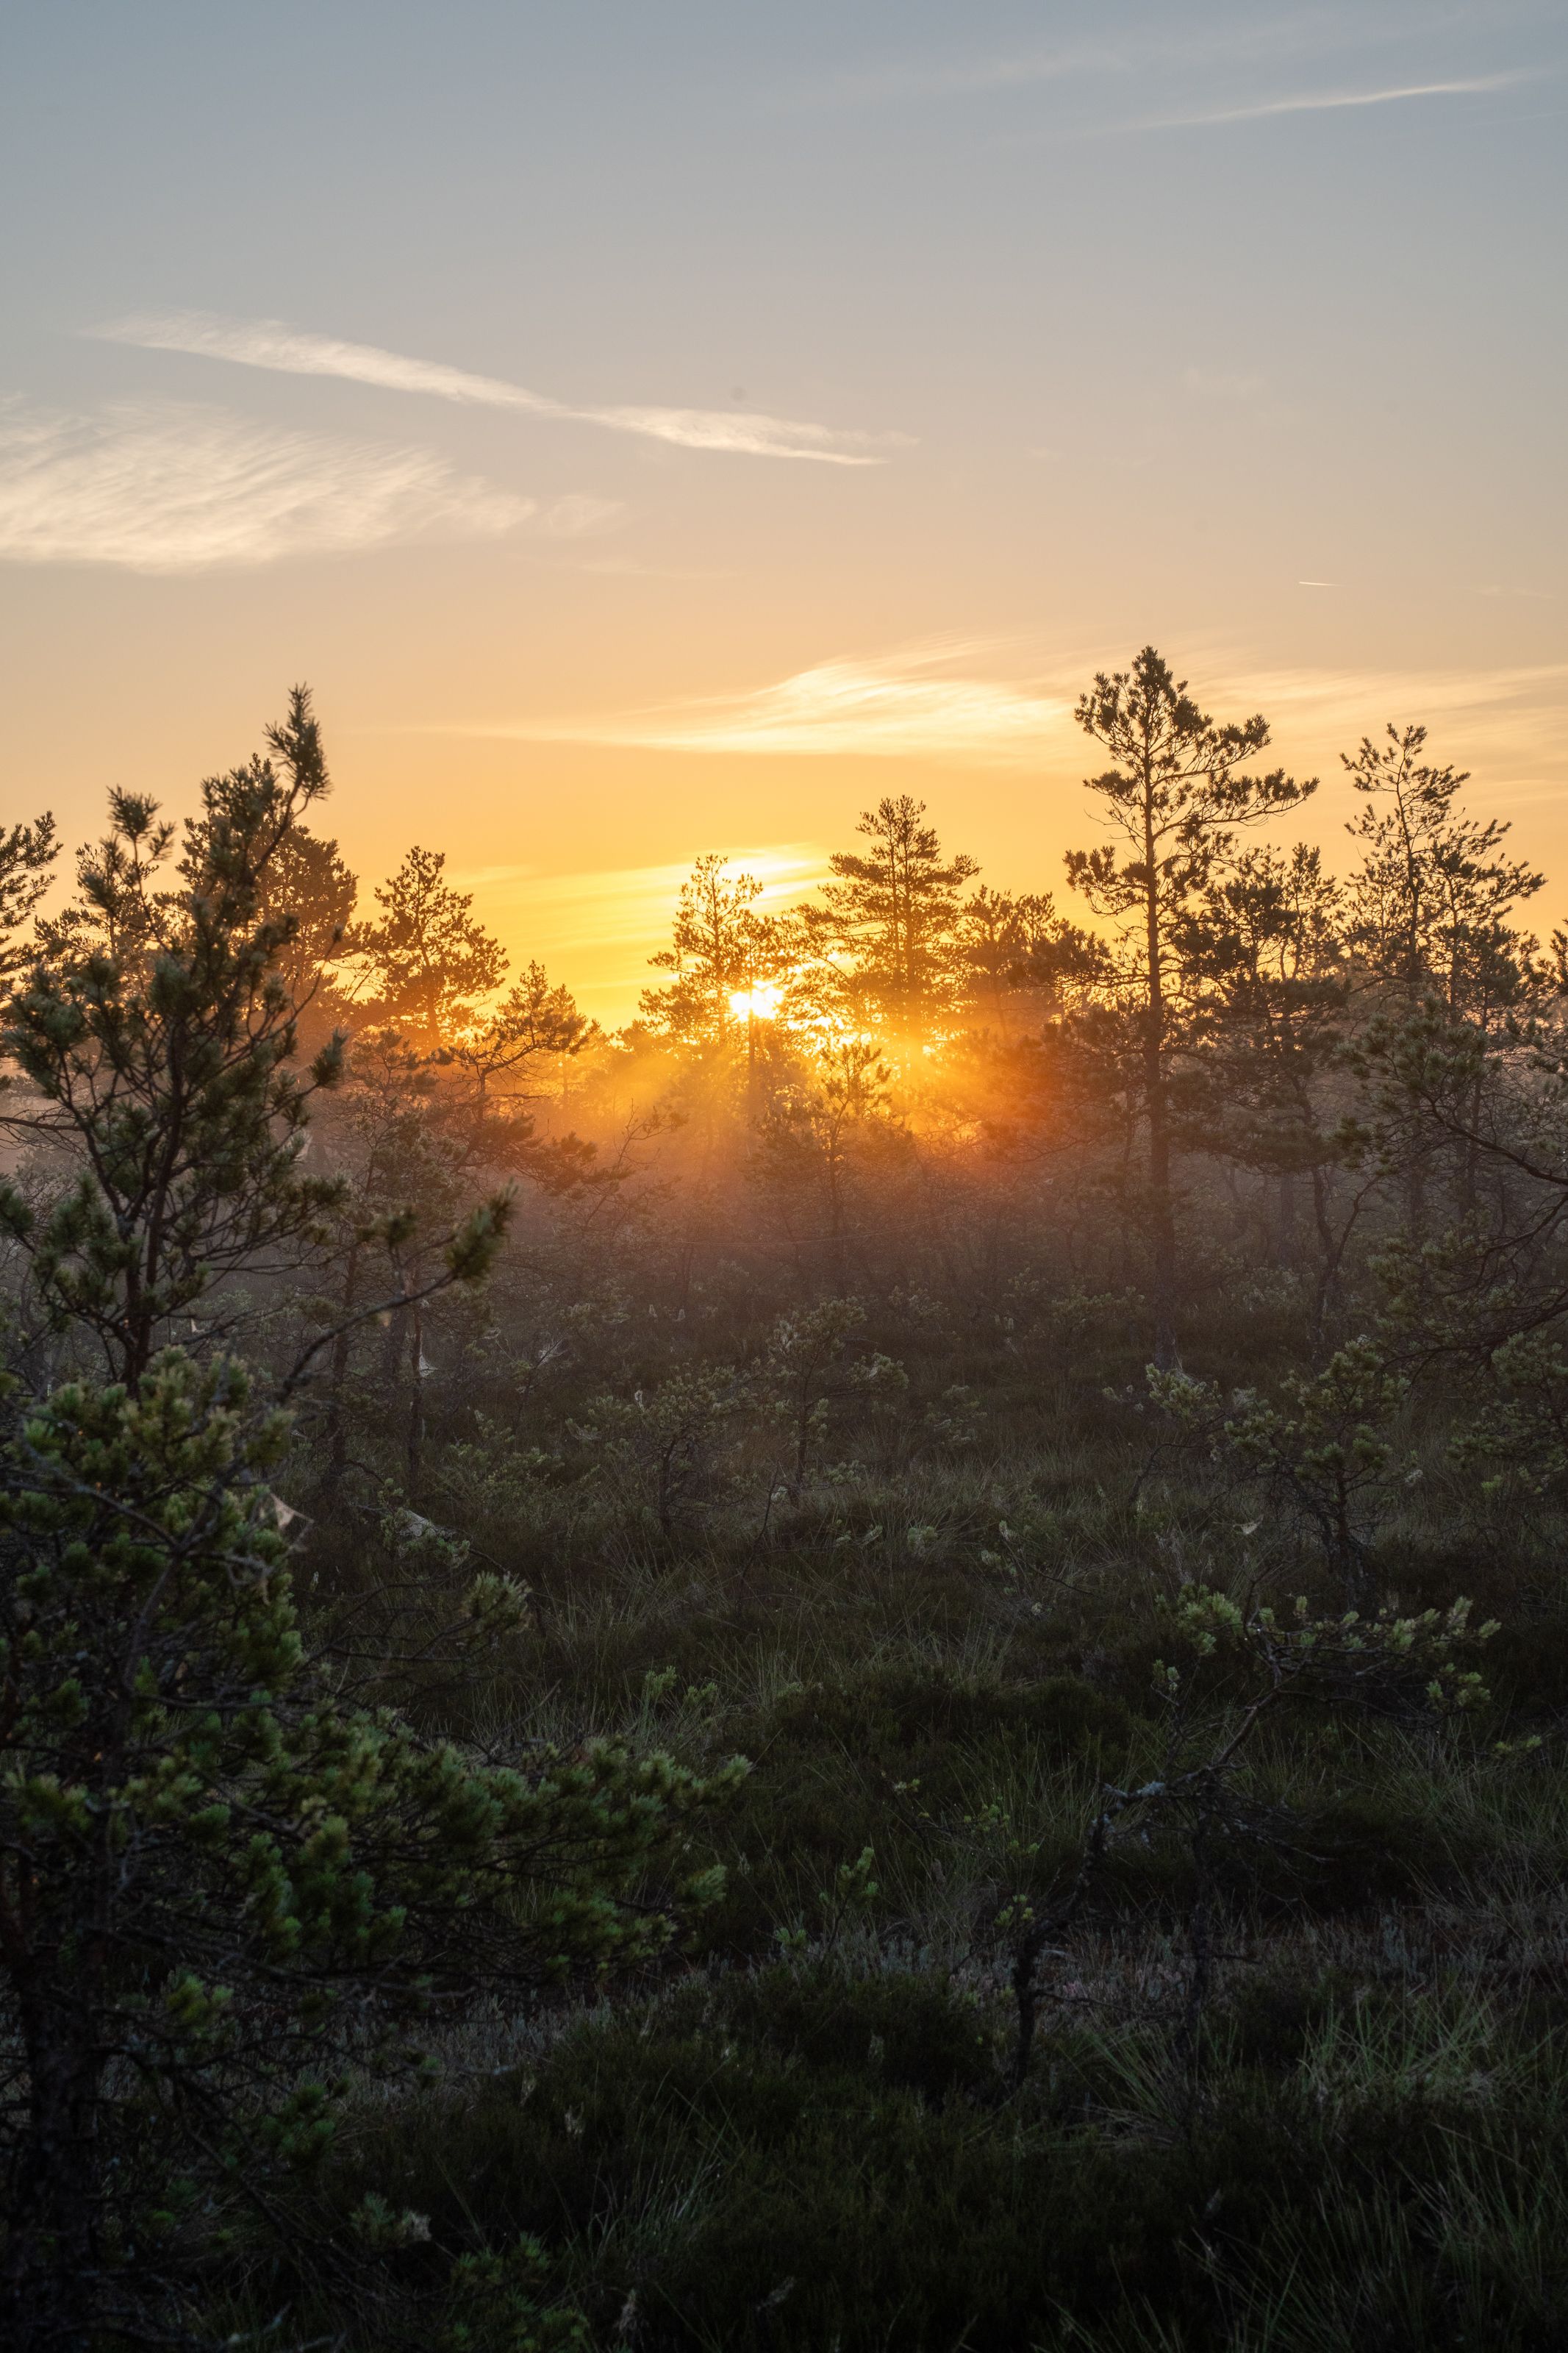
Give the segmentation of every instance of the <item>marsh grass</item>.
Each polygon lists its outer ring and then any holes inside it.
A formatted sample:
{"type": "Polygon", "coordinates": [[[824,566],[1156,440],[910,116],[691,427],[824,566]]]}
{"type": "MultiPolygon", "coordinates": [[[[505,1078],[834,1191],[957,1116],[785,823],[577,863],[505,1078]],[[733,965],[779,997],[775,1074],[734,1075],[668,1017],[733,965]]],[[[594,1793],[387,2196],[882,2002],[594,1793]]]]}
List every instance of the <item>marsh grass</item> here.
{"type": "MultiPolygon", "coordinates": [[[[1424,1474],[1395,1491],[1370,1544],[1381,1594],[1412,1611],[1467,1594],[1504,1626],[1485,1661],[1494,1704],[1480,1718],[1434,1719],[1417,1704],[1282,1707],[1255,1736],[1236,1788],[1262,1824],[1217,1871],[1201,2015],[1194,2026],[1195,1862],[1189,1838],[1153,1809],[1042,1957],[1028,2073],[1017,2083],[1009,1905],[1058,1903],[1108,1787],[1137,1788],[1168,1769],[1173,1725],[1153,1683],[1185,1591],[1343,1606],[1310,1533],[1127,1402],[1138,1367],[1113,1316],[1066,1343],[1048,1319],[1007,1337],[910,1310],[876,1338],[913,1367],[903,1423],[869,1409],[794,1493],[779,1490],[765,1433],[740,1431],[673,1539],[547,1432],[545,1467],[475,1469],[446,1491],[455,1526],[532,1591],[519,1660],[475,1702],[472,1736],[496,1743],[616,1736],[700,1766],[740,1751],[752,1768],[730,1806],[692,1828],[691,1865],[723,1864],[726,1888],[656,1972],[513,2018],[491,2008],[434,2033],[438,2079],[395,2098],[367,2084],[312,2197],[346,2217],[371,2189],[420,2229],[384,2266],[374,2306],[341,2281],[259,2271],[224,2308],[236,2327],[282,2308],[346,2353],[438,2345],[509,2353],[566,2342],[552,2309],[578,2314],[586,2343],[648,2353],[1547,2353],[1568,2340],[1568,1791],[1557,1758],[1568,1697],[1568,1634],[1547,1507],[1525,1529],[1453,1470],[1443,1425],[1411,1413],[1397,1433],[1424,1474]],[[531,2242],[533,2283],[506,2321],[453,2316],[451,2258],[531,2242]],[[952,1445],[922,1423],[926,1403],[962,1379],[983,1398],[979,1437],[952,1445]]],[[[1216,1377],[1257,1384],[1300,1340],[1296,1292],[1265,1282],[1245,1331],[1215,1322],[1216,1377]]],[[[1196,1738],[1235,1721],[1235,1666],[1191,1660],[1196,1738]]]]}

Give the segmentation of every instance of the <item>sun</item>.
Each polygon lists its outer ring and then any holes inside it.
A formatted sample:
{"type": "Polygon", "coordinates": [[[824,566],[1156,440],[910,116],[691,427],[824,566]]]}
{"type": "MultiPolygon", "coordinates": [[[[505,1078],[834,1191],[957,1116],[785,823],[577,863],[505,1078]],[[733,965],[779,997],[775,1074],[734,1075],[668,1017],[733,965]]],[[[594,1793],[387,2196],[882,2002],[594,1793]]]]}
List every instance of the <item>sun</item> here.
{"type": "Polygon", "coordinates": [[[728,999],[731,1010],[738,1020],[763,1019],[770,1020],[776,1018],[781,994],[778,985],[763,983],[747,990],[732,992],[728,999]]]}

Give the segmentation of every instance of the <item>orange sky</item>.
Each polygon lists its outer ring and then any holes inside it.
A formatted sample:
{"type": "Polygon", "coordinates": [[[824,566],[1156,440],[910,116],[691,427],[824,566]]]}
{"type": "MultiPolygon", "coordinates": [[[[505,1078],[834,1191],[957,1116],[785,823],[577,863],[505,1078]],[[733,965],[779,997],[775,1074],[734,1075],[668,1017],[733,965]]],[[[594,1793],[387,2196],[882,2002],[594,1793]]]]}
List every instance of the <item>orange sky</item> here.
{"type": "Polygon", "coordinates": [[[1562,427],[1564,17],[1561,5],[1157,7],[1152,0],[980,0],[961,14],[924,0],[770,12],[599,0],[563,12],[454,3],[193,12],[165,0],[118,16],[63,0],[14,29],[0,95],[0,184],[30,236],[10,242],[0,315],[0,766],[7,822],[50,805],[79,839],[112,781],[157,790],[177,810],[202,773],[246,755],[295,678],[315,686],[337,784],[331,821],[368,887],[415,841],[439,849],[515,956],[539,955],[605,1021],[629,1015],[685,869],[705,849],[748,857],[781,895],[802,886],[882,792],[911,790],[994,884],[1058,888],[1063,848],[1089,839],[1070,702],[1091,674],[1156,641],[1219,716],[1268,713],[1281,762],[1326,779],[1300,829],[1334,843],[1348,808],[1336,755],[1387,720],[1419,720],[1554,881],[1537,907],[1548,928],[1568,897],[1562,427]],[[235,169],[235,110],[268,127],[254,169],[235,169]]]}

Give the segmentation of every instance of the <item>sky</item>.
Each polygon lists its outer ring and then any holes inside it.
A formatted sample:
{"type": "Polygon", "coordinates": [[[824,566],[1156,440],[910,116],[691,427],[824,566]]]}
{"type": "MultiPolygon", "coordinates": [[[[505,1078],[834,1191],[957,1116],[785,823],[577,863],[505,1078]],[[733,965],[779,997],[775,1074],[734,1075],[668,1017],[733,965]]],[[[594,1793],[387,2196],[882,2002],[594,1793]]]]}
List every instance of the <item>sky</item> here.
{"type": "Polygon", "coordinates": [[[6,824],[52,807],[73,842],[94,829],[113,783],[188,807],[200,777],[245,758],[297,679],[314,688],[336,783],[330,823],[369,891],[415,841],[437,849],[516,960],[538,956],[604,1021],[627,1018],[690,861],[714,849],[753,869],[777,904],[805,890],[883,793],[911,792],[994,885],[1060,891],[1063,849],[1096,839],[1071,704],[1093,674],[1157,643],[1217,717],[1267,712],[1279,762],[1324,781],[1298,830],[1343,847],[1342,752],[1388,721],[1418,721],[1552,879],[1542,919],[1568,915],[1568,573],[1563,446],[1568,153],[1568,0],[1211,5],[1175,0],[54,0],[0,13],[0,767],[6,824]]]}

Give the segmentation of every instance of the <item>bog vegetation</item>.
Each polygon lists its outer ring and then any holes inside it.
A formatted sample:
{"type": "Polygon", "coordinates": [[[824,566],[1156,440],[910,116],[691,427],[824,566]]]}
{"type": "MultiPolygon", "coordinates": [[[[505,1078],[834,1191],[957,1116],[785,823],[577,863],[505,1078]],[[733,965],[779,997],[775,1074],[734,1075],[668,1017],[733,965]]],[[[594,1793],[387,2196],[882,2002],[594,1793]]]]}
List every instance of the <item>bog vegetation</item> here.
{"type": "Polygon", "coordinates": [[[1367,738],[1330,784],[1349,829],[1340,861],[1290,840],[1310,783],[1271,768],[1266,721],[1211,719],[1152,649],[1082,697],[1093,776],[1062,897],[994,888],[908,797],[881,800],[805,905],[782,915],[720,854],[698,862],[635,1024],[605,1036],[538,965],[513,967],[426,847],[366,895],[330,838],[323,746],[302,691],[249,764],[204,784],[180,823],[124,792],[68,877],[47,817],[0,835],[3,1382],[0,1386],[0,2334],[20,2353],[129,2345],[663,2353],[1319,2353],[1559,2348],[1568,2337],[1568,1803],[1558,1768],[1568,1696],[1568,1001],[1563,944],[1528,928],[1542,883],[1413,725],[1367,738]]]}

